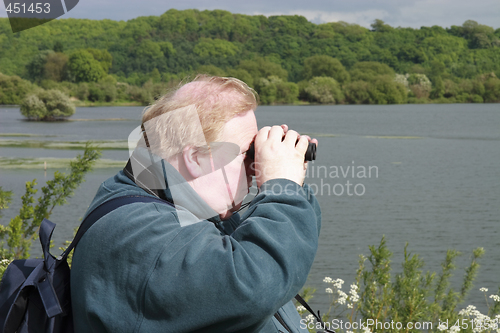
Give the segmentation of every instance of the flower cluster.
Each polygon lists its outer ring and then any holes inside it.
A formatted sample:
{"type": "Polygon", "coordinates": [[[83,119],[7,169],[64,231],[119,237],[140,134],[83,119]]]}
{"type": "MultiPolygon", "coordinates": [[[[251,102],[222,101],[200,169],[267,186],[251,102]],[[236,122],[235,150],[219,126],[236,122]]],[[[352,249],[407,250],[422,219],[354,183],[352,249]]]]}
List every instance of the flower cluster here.
{"type": "Polygon", "coordinates": [[[332,294],[336,293],[338,296],[336,303],[342,305],[346,304],[347,308],[353,308],[355,303],[359,301],[358,287],[355,283],[350,286],[351,288],[348,294],[341,290],[345,280],[339,279],[334,280],[330,277],[325,277],[323,281],[324,282],[332,285],[333,289],[329,287],[325,289],[325,293],[332,294]]]}
{"type": "MultiPolygon", "coordinates": [[[[493,318],[483,314],[479,311],[478,311],[474,305],[470,305],[460,311],[459,310],[459,315],[471,318],[474,324],[473,327],[473,332],[475,333],[495,331],[496,332],[500,332],[499,321],[500,323],[500,315],[497,315],[493,318]]],[[[490,295],[490,298],[496,302],[500,302],[500,296],[496,295],[490,295]]],[[[478,289],[484,293],[488,292],[488,288],[482,288],[478,289]]],[[[454,333],[454,327],[449,328],[449,332],[454,333]]],[[[446,330],[446,327],[438,327],[441,331],[446,330]]]]}

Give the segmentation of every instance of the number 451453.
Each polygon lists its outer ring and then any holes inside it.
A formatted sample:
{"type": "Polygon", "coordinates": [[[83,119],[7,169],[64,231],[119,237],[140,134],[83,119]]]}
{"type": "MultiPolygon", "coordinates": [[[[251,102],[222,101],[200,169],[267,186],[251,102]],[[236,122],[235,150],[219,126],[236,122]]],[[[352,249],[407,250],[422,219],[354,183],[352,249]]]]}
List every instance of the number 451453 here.
{"type": "Polygon", "coordinates": [[[27,9],[25,3],[9,3],[9,4],[6,9],[6,12],[10,14],[11,13],[17,14],[20,13],[27,13],[27,12],[40,14],[41,13],[49,13],[50,11],[50,3],[31,3],[29,7],[27,9]]]}

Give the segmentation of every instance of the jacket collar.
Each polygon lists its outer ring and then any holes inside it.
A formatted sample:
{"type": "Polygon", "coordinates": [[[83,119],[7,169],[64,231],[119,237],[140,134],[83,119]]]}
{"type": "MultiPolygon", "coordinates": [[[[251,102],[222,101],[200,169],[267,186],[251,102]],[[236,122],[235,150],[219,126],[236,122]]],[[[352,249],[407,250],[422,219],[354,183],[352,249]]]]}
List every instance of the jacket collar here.
{"type": "Polygon", "coordinates": [[[132,154],[126,166],[123,170],[124,174],[139,187],[151,194],[175,205],[180,224],[184,226],[196,223],[205,220],[217,223],[221,221],[219,216],[192,188],[177,170],[170,164],[160,157],[153,154],[147,149],[137,147],[132,154]]]}

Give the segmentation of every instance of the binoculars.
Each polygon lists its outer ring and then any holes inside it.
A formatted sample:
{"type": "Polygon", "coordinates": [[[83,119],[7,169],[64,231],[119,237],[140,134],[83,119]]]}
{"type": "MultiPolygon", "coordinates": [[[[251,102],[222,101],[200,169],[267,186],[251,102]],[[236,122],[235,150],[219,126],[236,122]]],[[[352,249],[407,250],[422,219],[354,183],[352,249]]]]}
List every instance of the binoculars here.
{"type": "MultiPolygon", "coordinates": [[[[305,154],[305,161],[312,161],[316,159],[316,150],[317,148],[316,144],[309,142],[309,144],[307,150],[305,154]]],[[[255,151],[254,142],[252,142],[247,152],[246,151],[246,156],[250,158],[250,159],[254,159],[255,153],[255,151]]]]}

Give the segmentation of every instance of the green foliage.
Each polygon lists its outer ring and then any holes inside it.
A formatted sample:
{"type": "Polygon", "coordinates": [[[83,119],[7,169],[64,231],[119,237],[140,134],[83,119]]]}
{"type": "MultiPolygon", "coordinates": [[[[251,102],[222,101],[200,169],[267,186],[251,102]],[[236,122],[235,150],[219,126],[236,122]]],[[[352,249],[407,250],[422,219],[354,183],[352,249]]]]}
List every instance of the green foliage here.
{"type": "Polygon", "coordinates": [[[43,71],[43,78],[59,82],[65,80],[69,79],[68,66],[68,58],[64,53],[54,52],[56,53],[51,53],[46,56],[43,71]]]}
{"type": "Polygon", "coordinates": [[[342,84],[346,83],[351,79],[349,74],[339,60],[326,55],[321,55],[310,57],[305,59],[304,64],[303,79],[309,80],[314,77],[324,76],[334,78],[338,82],[342,84]]]}
{"type": "Polygon", "coordinates": [[[350,72],[351,77],[352,81],[360,80],[369,82],[375,80],[377,76],[383,75],[394,76],[395,73],[394,70],[387,65],[382,63],[369,61],[371,62],[359,62],[354,65],[350,72]]]}
{"type": "Polygon", "coordinates": [[[72,74],[75,78],[76,82],[96,82],[105,76],[106,72],[101,65],[93,56],[90,52],[84,50],[80,50],[73,53],[69,58],[69,68],[72,74]]]}
{"type": "Polygon", "coordinates": [[[33,89],[32,84],[28,81],[24,80],[17,76],[7,76],[0,73],[0,104],[8,105],[11,104],[20,104],[27,94],[33,89]]]}
{"type": "MultiPolygon", "coordinates": [[[[2,275],[8,263],[15,259],[25,259],[30,257],[29,253],[32,242],[36,239],[39,227],[44,218],[49,218],[55,206],[59,206],[65,204],[67,198],[73,195],[74,191],[84,180],[85,174],[92,170],[93,165],[100,156],[101,152],[87,143],[83,155],[78,155],[76,159],[70,163],[70,173],[67,175],[58,171],[55,172],[52,180],[47,181],[46,185],[41,188],[42,195],[36,200],[34,196],[39,191],[35,188],[36,184],[36,180],[26,182],[26,189],[25,193],[22,197],[22,205],[18,215],[11,219],[8,225],[0,225],[0,269],[0,276],[2,275]]],[[[0,189],[0,208],[6,209],[11,195],[0,189]]]]}
{"type": "Polygon", "coordinates": [[[308,81],[307,87],[305,87],[304,91],[309,101],[314,102],[325,104],[338,104],[344,102],[344,97],[338,82],[334,78],[330,77],[315,77],[308,81]]]}
{"type": "Polygon", "coordinates": [[[237,68],[240,70],[244,70],[249,73],[252,77],[254,82],[256,82],[261,78],[267,78],[271,76],[275,76],[283,80],[287,80],[288,75],[287,71],[283,69],[280,65],[263,58],[259,57],[252,60],[242,60],[237,68]]]}
{"type": "Polygon", "coordinates": [[[292,104],[296,102],[299,94],[299,90],[298,85],[292,82],[287,82],[276,76],[270,76],[266,79],[262,78],[258,81],[257,90],[259,94],[260,101],[264,104],[292,104]]]}
{"type": "Polygon", "coordinates": [[[74,114],[75,108],[67,96],[59,90],[39,90],[39,91],[26,97],[21,104],[20,110],[21,114],[31,120],[36,120],[49,121],[68,117],[74,114]]]}
{"type": "Polygon", "coordinates": [[[376,77],[370,86],[368,91],[370,96],[370,104],[401,104],[407,102],[407,91],[403,84],[396,82],[391,76],[387,75],[382,75],[376,77]]]}
{"type": "MultiPolygon", "coordinates": [[[[0,18],[0,27],[6,34],[0,34],[0,72],[7,75],[18,75],[40,85],[45,79],[57,82],[99,82],[108,74],[114,75],[118,82],[142,87],[150,78],[154,84],[178,82],[204,65],[203,70],[218,68],[228,75],[240,78],[256,89],[261,79],[273,76],[296,83],[319,76],[331,77],[340,83],[344,95],[357,95],[347,89],[348,82],[365,81],[372,87],[376,78],[383,75],[425,74],[433,84],[441,79],[445,88],[439,83],[437,88],[431,91],[420,84],[409,84],[409,101],[427,102],[433,100],[452,102],[497,101],[496,85],[483,79],[484,93],[470,92],[460,87],[462,79],[474,80],[481,75],[493,73],[500,77],[500,31],[470,20],[461,25],[445,29],[439,26],[412,28],[392,27],[380,20],[374,20],[371,30],[341,21],[315,25],[302,16],[271,16],[234,14],[221,10],[178,10],[172,9],[159,16],[140,17],[126,21],[69,19],[54,20],[34,29],[29,29],[20,34],[10,34],[7,18],[0,18]],[[458,88],[456,93],[447,92],[445,80],[451,80],[458,88]],[[71,35],[61,35],[60,31],[72,31],[71,35]]],[[[367,98],[364,88],[352,103],[373,103],[373,97],[367,98]]],[[[130,101],[117,86],[117,100],[130,101]]],[[[72,96],[76,96],[76,88],[67,91],[72,96]]]]}
{"type": "MultiPolygon", "coordinates": [[[[361,255],[355,281],[351,286],[348,294],[342,291],[343,280],[326,277],[323,281],[331,286],[325,291],[333,296],[330,308],[322,318],[325,322],[332,318],[338,318],[348,309],[347,315],[343,315],[344,323],[348,322],[352,325],[354,321],[365,323],[373,322],[369,328],[371,332],[439,332],[443,331],[452,332],[462,331],[467,332],[489,332],[494,331],[489,329],[478,329],[478,324],[494,323],[494,319],[500,312],[500,296],[496,295],[490,296],[495,304],[490,304],[487,298],[488,313],[484,315],[480,313],[473,307],[469,306],[465,309],[459,311],[458,306],[462,303],[470,291],[479,268],[479,260],[484,254],[484,248],[473,249],[471,264],[466,268],[462,286],[459,291],[455,291],[450,285],[450,279],[455,268],[454,259],[461,254],[455,250],[448,250],[440,273],[423,272],[424,262],[417,254],[412,255],[408,250],[408,243],[404,249],[404,257],[400,272],[394,275],[391,274],[391,261],[392,253],[387,247],[385,237],[383,237],[378,247],[369,245],[370,254],[367,258],[361,255]],[[417,327],[415,324],[432,323],[432,327],[417,327]],[[475,319],[475,331],[470,325],[471,319],[475,319]],[[448,327],[438,326],[442,322],[448,322],[448,327]],[[408,327],[406,323],[413,323],[414,327],[408,327]],[[468,327],[461,325],[464,321],[468,323],[468,327]],[[460,322],[460,327],[451,327],[460,322]],[[376,320],[383,325],[375,325],[376,320]]],[[[481,288],[484,293],[486,297],[487,289],[481,288]]],[[[308,314],[304,310],[301,315],[308,314]]]]}
{"type": "Polygon", "coordinates": [[[485,102],[491,103],[494,102],[500,102],[500,79],[499,79],[495,77],[491,77],[493,78],[488,78],[484,84],[485,88],[485,102]]]}
{"type": "Polygon", "coordinates": [[[92,55],[94,59],[98,61],[103,69],[105,73],[108,73],[112,65],[112,55],[106,50],[102,50],[90,48],[86,49],[86,51],[92,55]]]}
{"type": "Polygon", "coordinates": [[[350,83],[345,87],[345,91],[346,101],[351,104],[368,104],[372,103],[369,91],[370,87],[369,83],[365,81],[355,81],[350,83]]]}
{"type": "Polygon", "coordinates": [[[219,39],[201,38],[197,45],[194,47],[193,52],[201,57],[225,58],[227,57],[236,55],[238,51],[238,47],[230,42],[223,40],[219,39]]]}
{"type": "Polygon", "coordinates": [[[45,78],[45,65],[47,61],[48,56],[53,54],[55,52],[51,50],[42,50],[34,56],[31,60],[26,66],[27,75],[30,80],[35,81],[39,81],[45,78]]]}

